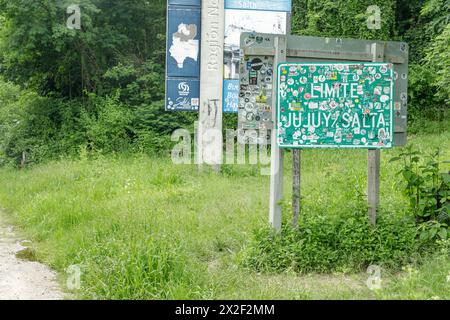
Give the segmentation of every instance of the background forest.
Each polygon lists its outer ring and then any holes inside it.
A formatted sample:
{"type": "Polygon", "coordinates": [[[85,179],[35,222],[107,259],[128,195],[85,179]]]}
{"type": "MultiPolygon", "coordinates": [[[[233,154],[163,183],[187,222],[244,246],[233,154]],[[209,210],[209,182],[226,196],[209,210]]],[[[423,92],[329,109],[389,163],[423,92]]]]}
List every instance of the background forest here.
{"type": "MultiPolygon", "coordinates": [[[[170,148],[170,133],[178,127],[190,128],[198,115],[192,113],[169,113],[164,111],[165,31],[166,0],[80,0],[82,30],[71,30],[66,27],[67,8],[74,0],[0,0],[0,164],[30,164],[67,156],[76,157],[82,154],[125,152],[166,153],[170,148]]],[[[448,113],[450,101],[450,0],[293,0],[292,33],[302,35],[330,36],[407,41],[410,45],[410,131],[414,133],[419,128],[433,130],[440,125],[438,121],[430,128],[429,120],[443,119],[448,113]],[[381,8],[382,26],[381,30],[368,30],[366,22],[368,15],[365,11],[369,5],[377,5],[381,8]]],[[[233,127],[236,122],[235,115],[226,115],[226,127],[233,127]]]]}

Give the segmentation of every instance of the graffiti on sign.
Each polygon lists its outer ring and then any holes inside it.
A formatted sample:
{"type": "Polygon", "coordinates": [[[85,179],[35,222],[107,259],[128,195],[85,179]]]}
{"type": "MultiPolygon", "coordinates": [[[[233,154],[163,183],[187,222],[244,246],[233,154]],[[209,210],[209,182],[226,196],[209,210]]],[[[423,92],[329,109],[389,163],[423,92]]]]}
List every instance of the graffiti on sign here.
{"type": "Polygon", "coordinates": [[[393,147],[394,77],[393,65],[384,63],[285,63],[278,66],[277,93],[278,97],[277,108],[277,138],[279,146],[283,148],[356,148],[377,149],[393,147]]]}

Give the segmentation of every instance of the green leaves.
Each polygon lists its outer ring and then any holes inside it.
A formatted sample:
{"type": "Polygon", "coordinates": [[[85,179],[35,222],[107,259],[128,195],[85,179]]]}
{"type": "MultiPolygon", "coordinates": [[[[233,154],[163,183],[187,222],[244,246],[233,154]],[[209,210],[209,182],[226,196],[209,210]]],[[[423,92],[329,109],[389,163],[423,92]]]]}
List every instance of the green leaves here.
{"type": "Polygon", "coordinates": [[[441,240],[445,240],[449,238],[450,234],[448,225],[445,223],[440,223],[436,221],[429,221],[425,223],[424,223],[419,226],[419,231],[420,237],[419,235],[420,240],[425,242],[428,241],[441,240]]]}
{"type": "Polygon", "coordinates": [[[447,228],[441,228],[437,233],[439,237],[443,240],[447,239],[448,235],[448,233],[449,233],[447,228]]]}
{"type": "Polygon", "coordinates": [[[399,172],[406,183],[405,194],[409,197],[411,209],[415,216],[419,228],[420,240],[425,241],[433,241],[438,238],[442,239],[446,239],[449,233],[448,226],[450,223],[449,211],[450,207],[450,181],[449,174],[440,173],[439,150],[435,151],[425,159],[418,151],[414,150],[409,146],[396,157],[392,158],[389,162],[395,162],[403,160],[403,166],[399,172]]]}
{"type": "MultiPolygon", "coordinates": [[[[165,33],[165,13],[166,2],[162,0],[152,0],[150,6],[148,1],[142,0],[128,1],[117,1],[113,4],[108,0],[78,0],[81,10],[81,30],[70,30],[66,25],[68,15],[66,10],[73,2],[68,0],[48,1],[2,0],[0,4],[0,14],[4,21],[0,30],[0,58],[2,62],[2,71],[9,79],[21,84],[28,83],[44,95],[50,94],[72,99],[83,95],[84,90],[99,93],[97,90],[102,87],[102,75],[121,61],[134,61],[138,66],[151,59],[162,65],[164,60],[163,54],[164,42],[160,40],[160,35],[165,33]]],[[[162,92],[161,83],[158,91],[162,92]]]]}
{"type": "Polygon", "coordinates": [[[380,39],[385,40],[392,39],[395,23],[395,12],[396,2],[391,0],[379,0],[373,3],[357,0],[324,0],[320,1],[302,0],[297,0],[293,2],[293,10],[292,29],[294,34],[308,35],[330,37],[342,37],[364,39],[380,39]],[[367,18],[372,14],[367,12],[368,5],[377,5],[382,13],[382,21],[380,29],[369,29],[367,26],[367,18]]]}
{"type": "Polygon", "coordinates": [[[287,223],[279,234],[268,228],[257,229],[247,250],[244,263],[258,271],[271,272],[293,271],[298,273],[317,272],[359,272],[372,263],[382,264],[394,268],[398,268],[409,260],[418,249],[417,232],[413,219],[386,213],[382,215],[376,228],[371,227],[368,222],[365,213],[359,212],[352,213],[344,212],[336,217],[330,217],[328,213],[316,213],[302,217],[298,230],[287,223]]]}

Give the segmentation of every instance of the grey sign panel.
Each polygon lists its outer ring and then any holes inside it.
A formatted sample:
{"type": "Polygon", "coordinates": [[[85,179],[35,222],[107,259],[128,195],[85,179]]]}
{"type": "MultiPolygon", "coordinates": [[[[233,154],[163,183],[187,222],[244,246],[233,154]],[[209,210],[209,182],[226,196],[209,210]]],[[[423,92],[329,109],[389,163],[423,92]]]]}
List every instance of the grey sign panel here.
{"type": "Polygon", "coordinates": [[[224,53],[224,98],[223,111],[228,112],[237,113],[239,100],[239,66],[240,60],[239,56],[240,46],[240,37],[241,33],[246,32],[274,34],[286,34],[289,29],[289,20],[292,4],[292,0],[225,0],[225,30],[224,53]]]}
{"type": "Polygon", "coordinates": [[[273,127],[272,114],[272,95],[275,75],[274,56],[274,36],[267,34],[243,33],[241,36],[241,48],[243,48],[241,53],[239,91],[238,118],[238,141],[242,144],[270,144],[271,132],[273,127]]]}

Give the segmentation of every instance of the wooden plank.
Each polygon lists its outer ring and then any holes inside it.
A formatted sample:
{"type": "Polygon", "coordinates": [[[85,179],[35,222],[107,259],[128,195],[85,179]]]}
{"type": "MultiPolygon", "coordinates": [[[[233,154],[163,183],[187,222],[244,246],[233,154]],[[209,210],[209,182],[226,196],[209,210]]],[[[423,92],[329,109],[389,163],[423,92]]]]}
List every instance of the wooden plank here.
{"type": "MultiPolygon", "coordinates": [[[[368,175],[367,190],[368,210],[368,214],[369,220],[372,225],[376,225],[378,207],[379,203],[380,195],[380,174],[381,150],[368,150],[368,175]]],[[[374,43],[371,48],[372,53],[373,57],[373,62],[383,62],[384,58],[384,44],[374,43]]]]}
{"type": "Polygon", "coordinates": [[[380,178],[380,166],[381,154],[380,150],[368,150],[368,185],[367,189],[368,205],[368,212],[369,220],[372,225],[376,224],[377,217],[377,213],[379,202],[380,178]]]}
{"type": "MultiPolygon", "coordinates": [[[[288,49],[288,58],[309,58],[318,59],[335,60],[346,61],[344,60],[353,61],[372,61],[372,54],[370,53],[359,52],[341,51],[309,50],[311,49],[288,49]]],[[[400,64],[405,63],[405,58],[401,56],[391,55],[386,56],[386,62],[392,62],[390,63],[400,64]]]]}
{"type": "MultiPolygon", "coordinates": [[[[269,217],[269,221],[271,225],[275,230],[280,231],[282,226],[282,214],[281,207],[279,202],[282,200],[283,194],[283,178],[284,156],[283,151],[278,146],[276,127],[277,120],[276,107],[277,99],[274,98],[277,96],[277,90],[276,81],[277,77],[273,77],[273,88],[272,117],[274,125],[274,129],[272,130],[271,164],[270,189],[269,217]]],[[[286,61],[286,37],[282,36],[277,36],[274,43],[276,48],[274,64],[275,68],[280,63],[286,61]]]]}
{"type": "Polygon", "coordinates": [[[251,56],[259,56],[263,55],[270,56],[274,56],[275,54],[275,49],[273,48],[262,48],[248,47],[243,49],[244,51],[244,55],[251,56]]]}

